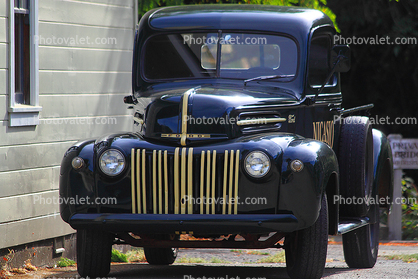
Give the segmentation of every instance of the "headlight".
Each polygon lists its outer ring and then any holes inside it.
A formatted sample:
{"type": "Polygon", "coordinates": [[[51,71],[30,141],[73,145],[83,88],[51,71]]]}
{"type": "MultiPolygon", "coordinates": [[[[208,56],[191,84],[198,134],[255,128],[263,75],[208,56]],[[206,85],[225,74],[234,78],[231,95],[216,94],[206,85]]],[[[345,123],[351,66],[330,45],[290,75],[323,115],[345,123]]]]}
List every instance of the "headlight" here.
{"type": "Polygon", "coordinates": [[[115,176],[120,174],[123,170],[125,166],[125,159],[123,155],[120,151],[113,149],[109,149],[102,153],[99,160],[99,164],[101,171],[107,175],[111,176],[115,176]]]}
{"type": "Polygon", "coordinates": [[[253,177],[256,178],[260,178],[264,176],[268,173],[271,164],[270,161],[269,157],[264,153],[260,151],[254,151],[249,153],[245,159],[245,168],[248,174],[253,177]]]}

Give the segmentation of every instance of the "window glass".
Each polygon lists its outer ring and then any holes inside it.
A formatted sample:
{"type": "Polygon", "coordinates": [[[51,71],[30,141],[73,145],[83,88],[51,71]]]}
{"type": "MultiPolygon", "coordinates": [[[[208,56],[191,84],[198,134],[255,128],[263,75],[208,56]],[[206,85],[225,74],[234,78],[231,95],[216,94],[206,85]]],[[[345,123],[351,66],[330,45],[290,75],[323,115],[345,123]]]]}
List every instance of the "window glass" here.
{"type": "Polygon", "coordinates": [[[205,78],[216,77],[217,67],[221,78],[247,79],[263,75],[288,75],[289,77],[279,81],[288,81],[296,75],[298,60],[298,52],[296,43],[290,38],[279,36],[236,33],[226,33],[219,37],[217,33],[189,33],[185,34],[178,34],[158,35],[150,38],[146,44],[143,55],[144,59],[144,74],[147,79],[205,78]],[[219,58],[220,65],[216,65],[219,58]],[[220,48],[220,54],[217,53],[220,48]]]}
{"type": "Polygon", "coordinates": [[[329,36],[320,36],[313,39],[311,45],[310,49],[309,66],[309,82],[311,86],[320,86],[325,81],[330,70],[329,65],[330,61],[331,39],[329,36]]]}

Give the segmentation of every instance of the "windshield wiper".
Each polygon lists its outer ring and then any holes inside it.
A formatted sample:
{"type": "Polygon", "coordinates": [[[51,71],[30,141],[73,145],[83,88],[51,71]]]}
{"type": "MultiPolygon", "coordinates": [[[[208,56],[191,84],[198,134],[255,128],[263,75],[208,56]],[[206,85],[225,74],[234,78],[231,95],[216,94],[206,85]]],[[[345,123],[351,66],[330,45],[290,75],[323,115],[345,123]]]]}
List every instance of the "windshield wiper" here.
{"type": "Polygon", "coordinates": [[[255,81],[268,80],[272,79],[287,78],[293,77],[296,75],[271,75],[269,76],[260,76],[244,80],[244,85],[245,87],[248,82],[255,81]]]}

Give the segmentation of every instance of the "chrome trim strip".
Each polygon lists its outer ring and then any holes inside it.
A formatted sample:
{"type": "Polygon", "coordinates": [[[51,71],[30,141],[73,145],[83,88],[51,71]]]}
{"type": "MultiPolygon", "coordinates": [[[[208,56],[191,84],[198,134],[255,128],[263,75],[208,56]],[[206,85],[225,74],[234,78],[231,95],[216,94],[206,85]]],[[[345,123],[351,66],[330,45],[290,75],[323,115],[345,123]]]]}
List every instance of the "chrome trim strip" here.
{"type": "Polygon", "coordinates": [[[163,200],[162,181],[162,152],[160,149],[158,152],[158,212],[159,214],[163,214],[163,207],[162,209],[163,204],[163,200]]]}
{"type": "Polygon", "coordinates": [[[164,200],[165,214],[168,214],[169,210],[168,203],[168,193],[169,195],[168,188],[168,153],[166,149],[164,152],[164,200]]]}
{"type": "Polygon", "coordinates": [[[193,204],[192,200],[193,194],[193,148],[189,148],[188,155],[188,165],[187,174],[188,178],[187,185],[188,207],[188,214],[193,214],[193,204]]]}
{"type": "Polygon", "coordinates": [[[228,178],[227,180],[228,170],[227,172],[228,166],[228,150],[225,150],[224,157],[224,164],[223,168],[224,170],[223,187],[223,195],[222,195],[224,202],[222,206],[222,214],[226,214],[226,205],[227,197],[226,199],[227,191],[227,184],[228,178]]]}
{"type": "MultiPolygon", "coordinates": [[[[136,153],[137,153],[136,158],[137,162],[136,169],[137,191],[137,203],[138,201],[137,207],[137,211],[140,215],[142,213],[141,210],[141,188],[140,178],[141,180],[140,173],[140,150],[138,149],[136,153]]],[[[144,213],[146,213],[145,211],[144,213]]]]}
{"type": "Polygon", "coordinates": [[[143,211],[141,211],[145,214],[147,213],[146,202],[146,163],[145,165],[146,159],[146,151],[144,148],[142,151],[142,195],[143,203],[142,201],[143,211]]]}
{"type": "Polygon", "coordinates": [[[232,193],[233,187],[233,173],[234,163],[233,165],[234,159],[234,150],[231,150],[230,162],[229,179],[229,185],[228,206],[228,214],[232,214],[232,207],[231,200],[233,192],[232,193]]]}
{"type": "MultiPolygon", "coordinates": [[[[210,157],[210,152],[211,151],[207,150],[207,158],[206,175],[206,197],[207,199],[210,195],[210,186],[211,188],[210,181],[210,172],[211,166],[210,161],[211,155],[210,157]]],[[[206,200],[206,214],[210,214],[209,209],[210,211],[210,205],[206,200]]]]}
{"type": "MultiPolygon", "coordinates": [[[[205,151],[201,151],[201,160],[200,177],[200,200],[203,201],[204,193],[204,186],[205,162],[205,151]]],[[[204,209],[203,202],[201,202],[200,205],[200,214],[204,214],[204,209]]]]}
{"type": "Polygon", "coordinates": [[[156,214],[157,214],[157,178],[156,165],[157,161],[156,156],[156,150],[153,150],[152,163],[152,170],[153,180],[152,187],[153,207],[153,213],[156,214]]]}
{"type": "Polygon", "coordinates": [[[236,162],[235,169],[235,178],[234,195],[234,202],[235,200],[234,207],[234,214],[237,214],[238,212],[238,186],[239,168],[239,162],[240,150],[238,150],[236,151],[236,155],[235,164],[236,162]]]}
{"type": "Polygon", "coordinates": [[[174,214],[178,214],[179,212],[179,149],[181,148],[177,148],[175,149],[174,160],[174,214]]]}
{"type": "Polygon", "coordinates": [[[182,124],[181,131],[181,140],[180,142],[182,146],[185,146],[186,145],[187,133],[187,127],[188,105],[189,97],[193,89],[185,92],[183,96],[182,110],[181,115],[181,120],[182,124]]]}
{"type": "Polygon", "coordinates": [[[186,212],[186,205],[184,200],[186,193],[186,156],[187,148],[182,148],[181,161],[181,182],[180,180],[181,186],[181,192],[180,196],[181,204],[181,214],[185,214],[186,212]]]}
{"type": "Polygon", "coordinates": [[[133,147],[131,150],[131,196],[132,204],[131,202],[132,209],[132,213],[135,214],[136,212],[136,201],[135,196],[136,198],[135,187],[135,166],[134,168],[135,160],[135,151],[133,147]]]}
{"type": "Polygon", "coordinates": [[[216,170],[216,150],[213,151],[212,168],[212,181],[211,192],[212,202],[212,206],[211,211],[212,209],[212,214],[215,214],[215,188],[216,170]]]}
{"type": "Polygon", "coordinates": [[[255,119],[241,120],[237,121],[237,125],[239,126],[252,125],[260,125],[272,123],[278,123],[285,122],[288,120],[285,118],[257,118],[259,119],[255,119]]]}

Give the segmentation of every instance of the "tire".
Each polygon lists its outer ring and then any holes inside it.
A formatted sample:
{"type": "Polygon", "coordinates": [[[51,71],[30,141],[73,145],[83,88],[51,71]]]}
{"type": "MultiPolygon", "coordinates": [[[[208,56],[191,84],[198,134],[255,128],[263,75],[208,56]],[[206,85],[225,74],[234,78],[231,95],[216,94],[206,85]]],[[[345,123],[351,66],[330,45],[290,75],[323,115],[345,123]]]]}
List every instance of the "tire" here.
{"type": "Polygon", "coordinates": [[[147,262],[152,265],[168,265],[173,264],[177,256],[178,249],[176,248],[150,248],[144,247],[144,252],[147,262]]]}
{"type": "Polygon", "coordinates": [[[326,260],[328,240],[328,208],[325,194],[322,199],[320,213],[318,218],[314,225],[310,227],[293,233],[285,237],[284,247],[285,245],[286,266],[288,275],[293,279],[312,279],[321,278],[324,271],[326,260]]]}
{"type": "Polygon", "coordinates": [[[377,258],[378,254],[379,242],[379,207],[374,210],[376,215],[375,217],[376,223],[367,225],[343,235],[343,247],[345,260],[347,264],[350,268],[371,268],[375,265],[377,258]]]}
{"type": "Polygon", "coordinates": [[[340,179],[340,192],[341,196],[346,202],[342,202],[340,206],[340,214],[344,217],[362,217],[367,215],[369,208],[366,202],[366,198],[371,196],[372,192],[373,178],[373,143],[371,123],[367,117],[354,116],[345,118],[341,128],[341,132],[339,149],[340,179]],[[352,200],[356,198],[356,203],[352,200]]]}
{"type": "Polygon", "coordinates": [[[80,229],[77,232],[77,270],[81,277],[87,278],[88,277],[106,277],[110,271],[111,255],[111,251],[113,240],[113,236],[109,233],[98,230],[80,229]]]}

